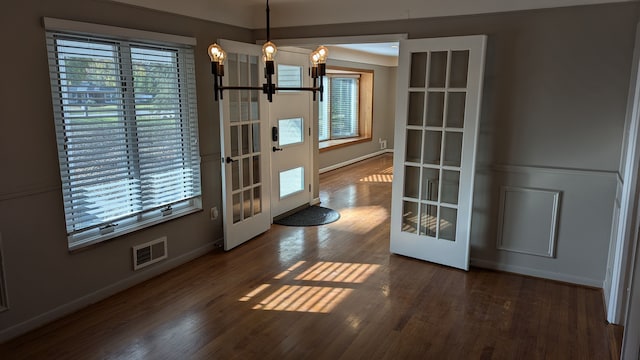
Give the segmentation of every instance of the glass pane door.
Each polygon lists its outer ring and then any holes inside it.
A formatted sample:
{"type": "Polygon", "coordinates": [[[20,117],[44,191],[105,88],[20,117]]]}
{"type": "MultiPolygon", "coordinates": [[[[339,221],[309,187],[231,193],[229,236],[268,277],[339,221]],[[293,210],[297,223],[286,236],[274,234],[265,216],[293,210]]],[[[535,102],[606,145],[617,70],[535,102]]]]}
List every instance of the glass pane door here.
{"type": "Polygon", "coordinates": [[[398,75],[397,99],[399,119],[396,125],[394,161],[394,178],[392,201],[391,245],[392,252],[465,269],[468,268],[469,235],[480,93],[484,52],[486,38],[482,36],[408,40],[401,42],[398,75]]]}

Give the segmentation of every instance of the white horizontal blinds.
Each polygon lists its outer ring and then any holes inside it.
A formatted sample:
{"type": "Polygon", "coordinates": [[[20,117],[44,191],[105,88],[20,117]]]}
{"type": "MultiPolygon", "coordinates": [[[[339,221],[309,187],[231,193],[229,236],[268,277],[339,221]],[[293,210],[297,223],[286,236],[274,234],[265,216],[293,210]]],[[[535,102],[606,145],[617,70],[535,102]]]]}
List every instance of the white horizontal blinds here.
{"type": "Polygon", "coordinates": [[[51,81],[67,231],[72,243],[74,235],[85,233],[92,229],[117,226],[118,221],[137,221],[158,210],[200,196],[200,177],[193,63],[193,52],[187,48],[168,48],[93,37],[47,32],[47,39],[51,81]]]}
{"type": "Polygon", "coordinates": [[[352,137],[358,136],[358,87],[359,77],[329,76],[330,91],[328,96],[330,109],[329,113],[330,117],[330,137],[333,139],[352,137]]]}

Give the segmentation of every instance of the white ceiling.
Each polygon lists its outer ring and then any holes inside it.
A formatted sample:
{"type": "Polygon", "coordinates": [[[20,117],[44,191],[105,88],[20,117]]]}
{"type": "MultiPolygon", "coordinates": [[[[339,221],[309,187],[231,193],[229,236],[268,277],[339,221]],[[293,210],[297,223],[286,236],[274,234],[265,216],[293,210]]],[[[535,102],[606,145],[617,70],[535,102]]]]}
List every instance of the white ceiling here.
{"type": "MultiPolygon", "coordinates": [[[[392,0],[270,0],[271,20],[271,27],[279,27],[330,24],[432,17],[475,14],[558,7],[606,3],[636,1],[640,0],[392,0]]],[[[265,28],[265,0],[110,0],[153,9],[253,29],[265,28]]]]}

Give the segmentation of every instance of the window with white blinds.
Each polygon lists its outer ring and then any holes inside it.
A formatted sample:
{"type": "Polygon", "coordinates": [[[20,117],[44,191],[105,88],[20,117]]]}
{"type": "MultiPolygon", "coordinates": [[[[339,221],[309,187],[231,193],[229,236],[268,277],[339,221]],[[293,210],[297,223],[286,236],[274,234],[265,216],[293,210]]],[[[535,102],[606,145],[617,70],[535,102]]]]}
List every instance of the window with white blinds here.
{"type": "Polygon", "coordinates": [[[186,46],[162,46],[114,39],[47,31],[49,65],[66,225],[70,249],[101,241],[201,209],[200,199],[201,191],[193,48],[186,46]]]}
{"type": "Polygon", "coordinates": [[[337,74],[328,74],[323,80],[323,85],[326,92],[325,97],[327,101],[319,102],[319,141],[342,139],[359,136],[359,75],[337,74]]]}

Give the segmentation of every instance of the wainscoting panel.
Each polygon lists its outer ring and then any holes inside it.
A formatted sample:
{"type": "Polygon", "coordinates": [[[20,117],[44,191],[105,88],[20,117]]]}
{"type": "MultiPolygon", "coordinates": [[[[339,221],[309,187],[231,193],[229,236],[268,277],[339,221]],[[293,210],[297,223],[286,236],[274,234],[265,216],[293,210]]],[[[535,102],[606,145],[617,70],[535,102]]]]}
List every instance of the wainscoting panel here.
{"type": "Polygon", "coordinates": [[[618,176],[616,172],[598,171],[583,169],[553,168],[525,166],[496,165],[488,167],[480,167],[476,173],[471,243],[471,265],[490,268],[591,286],[603,287],[607,270],[607,264],[614,212],[618,176]]]}
{"type": "Polygon", "coordinates": [[[558,191],[519,187],[501,186],[500,199],[497,249],[547,257],[554,257],[558,212],[560,197],[560,192],[558,191]]]}

